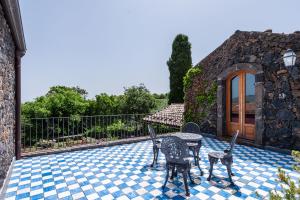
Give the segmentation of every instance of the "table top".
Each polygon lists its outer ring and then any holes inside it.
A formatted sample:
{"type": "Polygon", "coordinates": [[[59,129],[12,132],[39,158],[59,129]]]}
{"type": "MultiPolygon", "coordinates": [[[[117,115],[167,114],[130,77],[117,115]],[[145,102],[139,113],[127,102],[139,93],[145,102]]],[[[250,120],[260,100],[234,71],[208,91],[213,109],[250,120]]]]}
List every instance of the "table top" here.
{"type": "Polygon", "coordinates": [[[199,134],[193,133],[189,133],[177,132],[173,134],[172,135],[180,138],[186,141],[195,142],[201,141],[203,137],[199,134]]]}

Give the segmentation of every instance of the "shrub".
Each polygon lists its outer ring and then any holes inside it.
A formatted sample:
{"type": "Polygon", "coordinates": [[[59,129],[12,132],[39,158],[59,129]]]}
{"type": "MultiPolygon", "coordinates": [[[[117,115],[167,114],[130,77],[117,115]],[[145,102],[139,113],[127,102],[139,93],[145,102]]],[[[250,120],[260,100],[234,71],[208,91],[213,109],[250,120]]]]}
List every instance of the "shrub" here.
{"type": "MultiPolygon", "coordinates": [[[[279,180],[278,180],[281,184],[281,190],[279,194],[279,192],[275,190],[270,192],[270,199],[273,200],[281,200],[285,199],[288,200],[293,200],[300,199],[300,188],[299,183],[300,185],[300,178],[297,184],[294,180],[292,180],[290,176],[286,174],[287,173],[280,168],[278,170],[278,176],[279,180]]],[[[299,168],[300,160],[300,152],[298,151],[294,151],[293,150],[292,155],[294,159],[297,163],[297,165],[293,167],[295,171],[300,172],[300,166],[299,168]]]]}

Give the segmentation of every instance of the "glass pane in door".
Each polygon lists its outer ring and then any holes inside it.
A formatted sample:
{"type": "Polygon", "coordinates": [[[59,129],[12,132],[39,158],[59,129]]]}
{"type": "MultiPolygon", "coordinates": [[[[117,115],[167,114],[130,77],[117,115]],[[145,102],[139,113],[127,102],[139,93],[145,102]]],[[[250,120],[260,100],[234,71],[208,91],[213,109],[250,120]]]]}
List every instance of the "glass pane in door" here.
{"type": "Polygon", "coordinates": [[[231,122],[239,122],[239,110],[240,112],[239,103],[239,78],[240,77],[236,76],[231,80],[231,95],[230,116],[231,122]]]}
{"type": "Polygon", "coordinates": [[[246,78],[245,85],[245,123],[248,124],[255,124],[255,111],[256,107],[255,102],[255,76],[252,74],[247,73],[245,77],[246,78]]]}

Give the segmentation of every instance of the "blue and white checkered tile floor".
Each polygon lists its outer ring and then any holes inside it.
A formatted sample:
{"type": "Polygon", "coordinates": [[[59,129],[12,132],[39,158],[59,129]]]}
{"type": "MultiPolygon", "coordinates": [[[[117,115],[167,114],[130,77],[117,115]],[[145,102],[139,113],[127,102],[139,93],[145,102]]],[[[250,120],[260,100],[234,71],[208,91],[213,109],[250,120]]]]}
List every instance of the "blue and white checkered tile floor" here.
{"type": "MultiPolygon", "coordinates": [[[[151,141],[87,150],[42,156],[19,160],[15,164],[11,178],[6,193],[6,200],[17,199],[89,199],[185,199],[185,192],[181,176],[167,183],[167,187],[163,193],[161,187],[165,179],[164,156],[160,153],[158,166],[154,168],[149,167],[152,161],[152,145],[151,141]]],[[[268,151],[240,145],[235,146],[233,171],[236,175],[232,178],[237,186],[230,186],[225,168],[219,164],[214,168],[214,177],[209,183],[206,179],[208,175],[208,163],[207,152],[214,150],[222,150],[226,148],[228,144],[211,138],[205,138],[201,150],[201,166],[205,174],[203,177],[199,177],[199,168],[193,167],[192,174],[195,179],[195,184],[189,184],[191,194],[190,199],[215,199],[219,200],[226,199],[257,199],[256,191],[263,197],[268,195],[269,190],[281,187],[276,183],[277,175],[277,168],[281,167],[287,170],[293,178],[299,178],[298,174],[292,172],[291,165],[295,163],[290,156],[268,151]]]]}

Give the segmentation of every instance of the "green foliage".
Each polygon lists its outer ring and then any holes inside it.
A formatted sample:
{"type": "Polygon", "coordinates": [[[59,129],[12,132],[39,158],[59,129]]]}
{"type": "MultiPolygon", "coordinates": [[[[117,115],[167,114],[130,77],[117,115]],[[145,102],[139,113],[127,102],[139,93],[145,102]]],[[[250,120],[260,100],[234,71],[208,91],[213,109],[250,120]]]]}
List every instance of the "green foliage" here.
{"type": "Polygon", "coordinates": [[[155,99],[167,99],[168,97],[168,93],[163,94],[165,93],[160,94],[154,93],[152,94],[155,99]]]}
{"type": "MultiPolygon", "coordinates": [[[[287,175],[285,171],[279,168],[278,171],[278,176],[279,180],[277,181],[281,182],[281,194],[277,191],[271,191],[270,194],[270,199],[273,200],[295,200],[300,198],[300,178],[297,184],[296,183],[289,175],[287,175]]],[[[300,167],[299,169],[300,159],[300,152],[298,151],[294,151],[293,150],[292,155],[297,164],[298,165],[294,166],[294,170],[295,170],[300,173],[300,167]]]]}
{"type": "Polygon", "coordinates": [[[178,34],[175,38],[172,45],[172,52],[171,56],[167,62],[170,74],[170,83],[169,104],[174,103],[183,103],[184,101],[183,80],[183,78],[192,65],[191,50],[191,44],[188,40],[188,36],[182,34],[178,34]]]}
{"type": "Polygon", "coordinates": [[[186,91],[192,84],[193,78],[197,76],[198,74],[202,73],[202,69],[199,67],[193,67],[189,69],[183,79],[184,91],[186,91]]]}
{"type": "Polygon", "coordinates": [[[46,97],[39,97],[33,102],[27,102],[22,105],[22,119],[25,120],[26,118],[43,117],[47,117],[51,116],[51,111],[48,110],[46,104],[47,104],[47,100],[46,97]]]}
{"type": "Polygon", "coordinates": [[[95,100],[88,100],[89,104],[88,109],[86,114],[89,115],[106,115],[117,114],[121,114],[122,96],[109,95],[105,93],[101,93],[100,95],[96,95],[95,100]]]}
{"type": "Polygon", "coordinates": [[[155,100],[154,98],[146,87],[142,84],[138,85],[140,86],[134,86],[127,88],[125,88],[125,90],[122,101],[122,110],[123,114],[133,114],[150,113],[151,110],[156,107],[155,100]]]}
{"type": "Polygon", "coordinates": [[[50,111],[52,116],[61,117],[66,116],[79,115],[83,115],[87,109],[88,103],[87,103],[82,95],[72,88],[65,87],[61,86],[54,86],[56,87],[51,87],[49,92],[46,95],[47,102],[46,104],[46,108],[50,111]]]}
{"type": "Polygon", "coordinates": [[[189,108],[184,114],[184,119],[186,122],[190,121],[194,121],[199,122],[208,116],[209,112],[211,109],[214,104],[215,106],[217,94],[217,84],[218,83],[214,82],[210,84],[206,81],[203,81],[203,86],[202,90],[199,91],[197,96],[196,97],[196,101],[194,105],[193,104],[194,109],[189,108]]]}
{"type": "Polygon", "coordinates": [[[63,86],[56,86],[50,88],[49,92],[44,96],[36,98],[34,102],[27,102],[22,105],[22,114],[23,118],[47,117],[53,117],[53,116],[57,117],[77,115],[81,115],[85,113],[88,104],[82,95],[72,88],[67,87],[63,86]]]}
{"type": "Polygon", "coordinates": [[[200,120],[204,119],[208,115],[208,111],[210,111],[211,107],[215,104],[216,100],[217,92],[217,86],[216,82],[213,82],[208,90],[206,92],[205,90],[200,93],[196,98],[197,100],[198,106],[201,110],[203,112],[199,112],[199,116],[198,116],[200,120]]]}
{"type": "Polygon", "coordinates": [[[156,107],[151,110],[151,113],[159,111],[167,107],[168,105],[168,99],[166,98],[164,99],[155,99],[155,101],[156,107]]]}
{"type": "Polygon", "coordinates": [[[125,123],[120,120],[118,120],[118,121],[114,123],[107,127],[107,130],[111,132],[124,131],[133,132],[135,130],[135,126],[125,124],[125,123]]]}
{"type": "Polygon", "coordinates": [[[185,123],[192,121],[195,121],[195,117],[194,114],[196,114],[192,111],[193,110],[189,108],[188,110],[184,112],[184,119],[185,123]]]}

